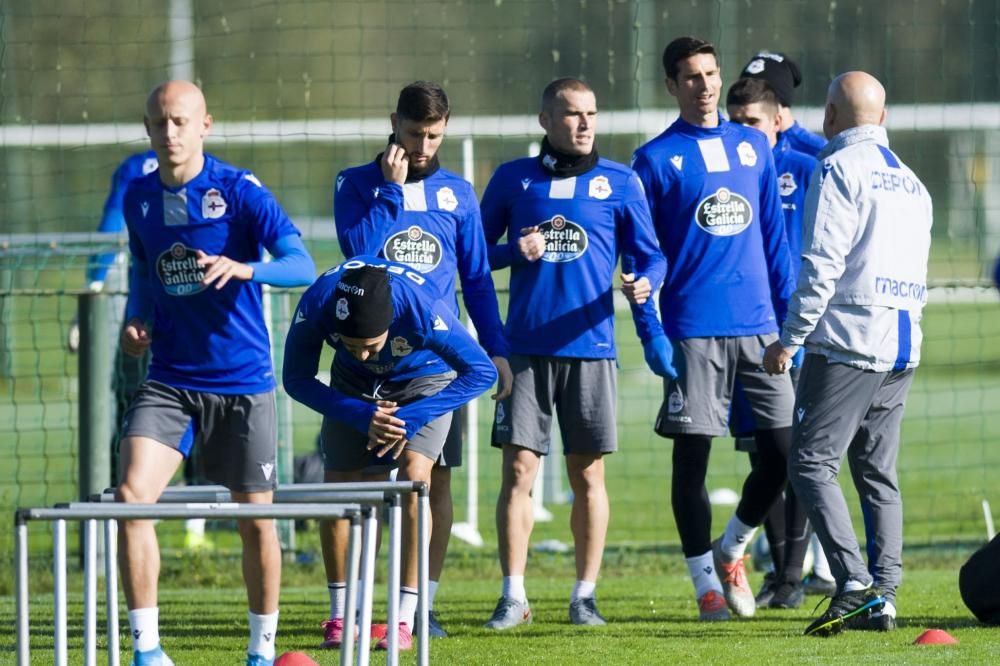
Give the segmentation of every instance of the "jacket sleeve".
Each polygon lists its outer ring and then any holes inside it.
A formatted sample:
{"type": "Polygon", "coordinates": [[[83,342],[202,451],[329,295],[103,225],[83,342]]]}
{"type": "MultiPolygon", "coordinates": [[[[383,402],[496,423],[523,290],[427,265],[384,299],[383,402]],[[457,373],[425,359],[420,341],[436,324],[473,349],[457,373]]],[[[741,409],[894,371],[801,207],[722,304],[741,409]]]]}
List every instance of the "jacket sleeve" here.
{"type": "Polygon", "coordinates": [[[384,183],[379,186],[378,193],[370,204],[365,198],[360,188],[353,178],[341,173],[337,178],[334,195],[334,217],[338,240],[345,258],[363,255],[378,256],[387,237],[387,231],[403,212],[403,188],[395,183],[384,183]]]}
{"type": "MultiPolygon", "coordinates": [[[[662,284],[666,270],[666,260],[660,251],[653,227],[648,205],[642,185],[637,174],[633,173],[628,176],[627,192],[620,210],[617,230],[622,250],[622,273],[635,273],[636,278],[647,277],[654,293],[662,284]]],[[[638,337],[643,343],[664,332],[655,307],[655,299],[651,296],[643,305],[629,305],[638,337]]]]}
{"type": "Polygon", "coordinates": [[[803,221],[802,258],[797,288],[789,302],[788,314],[782,328],[781,344],[786,347],[801,346],[821,318],[835,292],[837,280],[844,274],[847,256],[853,247],[860,222],[855,200],[858,193],[841,165],[829,159],[817,166],[812,176],[803,221]]]}

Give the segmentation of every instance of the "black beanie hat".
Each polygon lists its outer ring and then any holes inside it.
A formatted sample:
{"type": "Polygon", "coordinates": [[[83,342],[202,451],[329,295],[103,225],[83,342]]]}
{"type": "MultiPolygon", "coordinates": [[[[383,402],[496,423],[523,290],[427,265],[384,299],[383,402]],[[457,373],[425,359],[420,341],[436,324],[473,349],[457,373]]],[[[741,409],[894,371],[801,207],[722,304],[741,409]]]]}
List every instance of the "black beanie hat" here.
{"type": "Polygon", "coordinates": [[[366,265],[359,268],[346,270],[342,274],[336,286],[332,301],[334,308],[334,329],[336,333],[351,338],[375,338],[386,332],[392,322],[394,314],[388,273],[385,268],[366,265]]]}
{"type": "Polygon", "coordinates": [[[802,81],[801,71],[793,61],[783,54],[763,51],[755,55],[742,70],[739,78],[756,78],[766,80],[773,89],[782,105],[790,107],[794,101],[794,88],[798,87],[802,81]]]}

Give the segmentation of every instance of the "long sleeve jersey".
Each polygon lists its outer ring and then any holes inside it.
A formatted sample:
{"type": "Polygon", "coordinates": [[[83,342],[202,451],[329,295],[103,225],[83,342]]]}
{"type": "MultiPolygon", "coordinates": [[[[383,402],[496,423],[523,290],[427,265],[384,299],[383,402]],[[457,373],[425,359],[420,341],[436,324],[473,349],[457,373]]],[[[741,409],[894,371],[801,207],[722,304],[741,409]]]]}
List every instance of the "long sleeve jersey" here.
{"type": "Polygon", "coordinates": [[[772,151],[778,176],[778,188],[781,199],[781,204],[785,220],[785,229],[791,260],[791,273],[793,281],[797,278],[799,266],[801,261],[802,229],[806,195],[810,179],[817,163],[816,159],[791,147],[787,137],[782,133],[772,151]]]}
{"type": "MultiPolygon", "coordinates": [[[[197,264],[197,250],[209,255],[222,255],[243,263],[261,262],[264,247],[279,255],[283,240],[300,234],[276,200],[251,172],[234,167],[206,154],[204,168],[194,179],[178,189],[164,186],[157,170],[130,183],[123,205],[133,263],[128,316],[149,316],[135,304],[148,298],[152,308],[152,358],[148,378],[179,388],[225,394],[254,394],[275,388],[269,341],[263,313],[261,285],[254,281],[231,280],[223,289],[201,285],[205,270],[197,264]]],[[[294,282],[303,286],[313,281],[312,259],[294,282]]]]}
{"type": "MultiPolygon", "coordinates": [[[[500,165],[487,187],[482,201],[483,221],[493,269],[510,266],[510,301],[505,331],[512,349],[516,353],[581,358],[614,358],[616,354],[614,332],[613,272],[621,254],[624,271],[647,277],[655,291],[662,282],[666,262],[658,249],[641,183],[632,169],[602,158],[593,169],[577,176],[560,178],[545,169],[536,158],[524,158],[500,165]],[[520,255],[516,244],[523,228],[537,226],[546,240],[546,251],[539,261],[529,262],[520,255]],[[508,243],[497,244],[506,233],[508,243]]],[[[638,336],[645,342],[662,331],[652,299],[640,306],[632,306],[632,314],[638,336]]]]}
{"type": "Polygon", "coordinates": [[[831,140],[822,153],[807,196],[802,257],[797,289],[789,303],[789,314],[782,328],[781,343],[787,347],[805,345],[807,351],[861,369],[882,372],[918,366],[922,336],[919,322],[927,299],[926,280],[933,214],[930,195],[915,174],[889,149],[886,131],[880,126],[866,125],[843,131],[831,140]]]}
{"type": "Polygon", "coordinates": [[[409,440],[427,423],[466,404],[484,392],[496,381],[497,373],[490,359],[455,316],[450,305],[436,297],[437,289],[426,277],[406,265],[371,256],[360,256],[349,260],[323,274],[302,296],[286,339],[282,381],[289,395],[328,418],[345,423],[359,432],[367,432],[380,384],[389,381],[402,381],[455,371],[458,376],[439,392],[402,406],[395,415],[405,422],[406,436],[409,440]],[[342,344],[335,330],[336,309],[332,299],[342,272],[368,264],[387,267],[394,314],[384,348],[364,361],[357,360],[342,344]],[[367,400],[348,395],[316,379],[324,343],[335,349],[331,373],[349,373],[355,381],[370,387],[367,400]]]}
{"type": "Polygon", "coordinates": [[[807,130],[796,121],[795,121],[792,126],[782,133],[789,142],[792,149],[813,157],[817,156],[827,143],[825,138],[807,130]]]}
{"type": "Polygon", "coordinates": [[[701,128],[678,119],[666,131],[635,151],[633,166],[643,182],[660,246],[667,260],[668,272],[659,296],[664,329],[670,338],[750,336],[777,331],[794,284],[773,158],[764,133],[725,121],[720,117],[717,128],[701,128]]]}
{"type": "Polygon", "coordinates": [[[457,175],[442,169],[419,181],[402,185],[386,182],[377,161],[342,171],[335,180],[334,213],[338,239],[345,257],[364,255],[378,256],[408,265],[423,274],[435,289],[436,297],[450,303],[454,315],[459,316],[455,279],[456,271],[461,283],[464,302],[484,348],[492,355],[507,356],[509,352],[502,330],[497,299],[488,261],[477,198],[470,184],[457,175]]]}

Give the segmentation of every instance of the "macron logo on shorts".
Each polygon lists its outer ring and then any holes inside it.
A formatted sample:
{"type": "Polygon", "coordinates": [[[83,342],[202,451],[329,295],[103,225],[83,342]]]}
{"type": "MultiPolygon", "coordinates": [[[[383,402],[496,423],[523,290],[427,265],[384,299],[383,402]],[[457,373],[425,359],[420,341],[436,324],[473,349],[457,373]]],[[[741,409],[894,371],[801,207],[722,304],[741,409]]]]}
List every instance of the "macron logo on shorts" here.
{"type": "Polygon", "coordinates": [[[263,474],[266,480],[270,480],[274,467],[273,463],[265,463],[260,465],[263,474]]]}

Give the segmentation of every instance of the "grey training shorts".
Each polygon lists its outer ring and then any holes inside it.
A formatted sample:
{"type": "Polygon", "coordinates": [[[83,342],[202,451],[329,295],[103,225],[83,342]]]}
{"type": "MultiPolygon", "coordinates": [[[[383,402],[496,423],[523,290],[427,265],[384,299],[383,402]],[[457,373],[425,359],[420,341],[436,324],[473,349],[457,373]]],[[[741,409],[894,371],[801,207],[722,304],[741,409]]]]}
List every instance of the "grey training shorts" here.
{"type": "Polygon", "coordinates": [[[140,385],[125,416],[122,428],[122,437],[146,437],[176,449],[187,458],[197,445],[205,478],[237,492],[264,492],[276,489],[276,420],[274,392],[244,395],[217,394],[176,388],[159,382],[147,380],[140,385]]]}
{"type": "Polygon", "coordinates": [[[514,379],[512,394],[496,405],[492,439],[493,446],[514,445],[545,455],[549,453],[550,432],[554,406],[558,417],[565,454],[602,454],[617,451],[616,412],[617,376],[614,359],[584,359],[512,354],[509,360],[514,379]]]}
{"type": "Polygon", "coordinates": [[[791,426],[794,401],[794,391],[788,374],[769,375],[762,366],[763,350],[778,337],[774,332],[766,335],[730,337],[690,338],[674,341],[674,365],[678,373],[677,379],[664,379],[664,399],[655,424],[656,433],[667,438],[682,434],[695,434],[715,437],[726,435],[734,384],[737,376],[749,402],[757,429],[765,430],[791,426]]]}

